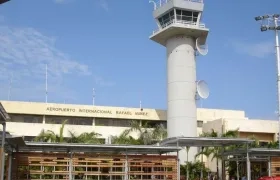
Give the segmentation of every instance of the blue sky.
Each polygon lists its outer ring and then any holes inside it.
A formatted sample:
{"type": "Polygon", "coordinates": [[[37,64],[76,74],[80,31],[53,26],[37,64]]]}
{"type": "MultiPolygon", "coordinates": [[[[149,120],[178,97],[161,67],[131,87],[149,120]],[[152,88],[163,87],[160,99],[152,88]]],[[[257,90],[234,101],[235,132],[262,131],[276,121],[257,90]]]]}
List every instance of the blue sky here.
{"type": "MultiPolygon", "coordinates": [[[[166,56],[165,48],[155,43],[148,38],[156,26],[152,14],[153,6],[146,0],[50,0],[12,0],[0,7],[0,99],[7,99],[10,80],[12,76],[11,100],[45,101],[45,64],[48,63],[48,76],[49,102],[80,104],[92,104],[92,87],[96,92],[96,104],[101,105],[138,107],[140,98],[144,107],[166,109],[166,56]]],[[[261,0],[234,1],[214,0],[205,0],[205,11],[203,15],[203,21],[210,30],[208,41],[209,51],[208,55],[197,59],[197,67],[198,79],[202,79],[207,81],[211,92],[210,97],[203,102],[203,107],[241,110],[245,110],[248,117],[252,118],[275,119],[276,103],[276,73],[273,32],[260,33],[259,24],[253,20],[256,15],[279,13],[280,0],[270,0],[268,4],[261,0]]]]}

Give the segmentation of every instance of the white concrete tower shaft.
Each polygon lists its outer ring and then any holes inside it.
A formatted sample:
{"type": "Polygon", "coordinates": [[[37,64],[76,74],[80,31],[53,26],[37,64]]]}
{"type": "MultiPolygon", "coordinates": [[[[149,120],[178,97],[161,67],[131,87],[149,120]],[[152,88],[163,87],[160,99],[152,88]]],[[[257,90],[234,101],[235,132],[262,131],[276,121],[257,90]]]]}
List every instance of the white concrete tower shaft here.
{"type": "MultiPolygon", "coordinates": [[[[175,137],[179,136],[192,137],[198,136],[197,131],[197,120],[196,97],[196,60],[195,56],[197,47],[196,41],[199,37],[199,44],[204,46],[209,30],[200,21],[204,7],[203,0],[158,0],[158,2],[151,0],[154,5],[154,10],[153,14],[158,26],[158,30],[154,31],[150,38],[152,40],[166,47],[167,51],[167,125],[168,137],[175,137]]],[[[186,151],[181,151],[179,155],[180,163],[184,163],[187,159],[187,155],[186,151]]],[[[196,147],[189,150],[189,160],[192,161],[197,151],[196,147]]]]}
{"type": "Polygon", "coordinates": [[[167,40],[166,44],[167,52],[167,110],[167,117],[168,137],[175,137],[181,135],[189,137],[193,137],[197,135],[196,104],[195,100],[196,88],[196,75],[195,48],[195,43],[193,38],[183,35],[179,35],[171,38],[167,40]]]}

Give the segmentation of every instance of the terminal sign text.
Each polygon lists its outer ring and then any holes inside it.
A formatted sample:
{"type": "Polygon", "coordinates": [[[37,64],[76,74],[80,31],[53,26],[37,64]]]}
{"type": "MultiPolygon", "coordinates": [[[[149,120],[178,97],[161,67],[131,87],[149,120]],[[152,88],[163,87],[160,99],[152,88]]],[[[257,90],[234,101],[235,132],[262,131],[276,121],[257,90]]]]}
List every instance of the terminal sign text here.
{"type": "Polygon", "coordinates": [[[113,115],[111,114],[121,115],[134,116],[132,115],[139,116],[148,116],[148,114],[147,112],[139,111],[120,111],[119,110],[115,111],[102,109],[92,109],[74,108],[65,108],[51,107],[47,107],[46,111],[61,112],[79,113],[87,113],[103,115],[113,115]]]}

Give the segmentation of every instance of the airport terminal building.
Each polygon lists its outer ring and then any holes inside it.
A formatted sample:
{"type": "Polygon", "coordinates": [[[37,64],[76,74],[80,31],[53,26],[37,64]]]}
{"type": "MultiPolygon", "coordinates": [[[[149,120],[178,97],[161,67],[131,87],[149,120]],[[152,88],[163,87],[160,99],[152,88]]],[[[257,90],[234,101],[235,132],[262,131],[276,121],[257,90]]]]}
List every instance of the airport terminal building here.
{"type": "MultiPolygon", "coordinates": [[[[102,138],[106,141],[109,137],[119,135],[124,129],[129,128],[131,120],[136,120],[142,123],[146,123],[152,126],[159,124],[166,126],[166,112],[165,110],[118,107],[83,105],[81,105],[45,103],[31,102],[5,101],[1,101],[4,107],[9,114],[11,118],[10,122],[7,122],[7,130],[14,135],[23,135],[26,140],[31,140],[41,132],[41,130],[51,130],[58,133],[59,129],[64,121],[67,120],[67,125],[65,126],[64,137],[70,136],[69,131],[76,133],[77,135],[84,132],[91,132],[93,131],[102,135],[102,138]]],[[[238,129],[240,138],[246,138],[249,136],[254,136],[260,140],[260,143],[267,143],[276,140],[278,131],[278,122],[270,120],[255,120],[246,118],[245,111],[212,109],[205,109],[197,108],[197,129],[198,135],[202,133],[202,131],[206,132],[212,129],[220,133],[230,130],[238,129]]]]}
{"type": "MultiPolygon", "coordinates": [[[[67,123],[64,129],[64,137],[70,137],[70,131],[78,135],[84,132],[91,132],[93,131],[102,135],[100,138],[107,144],[109,141],[109,137],[118,135],[126,129],[130,127],[130,123],[132,120],[136,120],[140,123],[146,123],[152,126],[159,124],[166,126],[167,122],[166,114],[165,110],[118,107],[83,105],[62,104],[31,102],[7,101],[1,101],[2,104],[12,119],[6,123],[7,131],[14,135],[24,136],[25,141],[31,141],[43,130],[51,130],[58,134],[62,123],[67,119],[67,123]]],[[[199,136],[203,132],[208,132],[213,129],[219,133],[223,133],[229,130],[234,130],[238,129],[240,138],[246,138],[252,136],[256,137],[262,145],[277,140],[278,126],[278,121],[268,120],[256,120],[247,118],[244,111],[213,109],[209,109],[197,108],[197,131],[199,136]]],[[[212,158],[204,158],[205,165],[211,169],[214,173],[216,170],[216,162],[211,159],[212,158]]],[[[184,126],[188,126],[187,122],[184,126]]],[[[137,136],[136,134],[132,134],[133,136],[137,136]]]]}

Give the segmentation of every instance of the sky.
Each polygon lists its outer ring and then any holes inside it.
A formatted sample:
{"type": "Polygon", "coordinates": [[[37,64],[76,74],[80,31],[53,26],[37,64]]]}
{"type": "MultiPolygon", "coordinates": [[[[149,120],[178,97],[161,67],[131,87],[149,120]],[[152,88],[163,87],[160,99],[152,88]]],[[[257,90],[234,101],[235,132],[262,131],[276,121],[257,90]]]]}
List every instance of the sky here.
{"type": "MultiPolygon", "coordinates": [[[[156,28],[155,21],[152,16],[153,6],[146,0],[38,0],[13,0],[0,6],[0,99],[5,100],[34,101],[45,102],[46,63],[48,75],[48,102],[76,104],[92,104],[93,88],[95,89],[95,105],[106,106],[139,107],[139,101],[142,100],[142,107],[149,108],[166,109],[166,51],[164,47],[150,40],[149,37],[156,28]]],[[[277,102],[276,75],[276,64],[274,46],[274,36],[273,32],[260,33],[260,24],[253,20],[255,16],[267,14],[279,13],[280,0],[270,0],[269,3],[259,0],[236,1],[232,0],[205,0],[205,8],[202,20],[210,30],[207,42],[210,52],[205,56],[198,56],[197,61],[197,79],[207,81],[210,91],[209,98],[200,103],[198,107],[223,109],[244,110],[247,117],[258,119],[276,119],[277,102]]]]}

